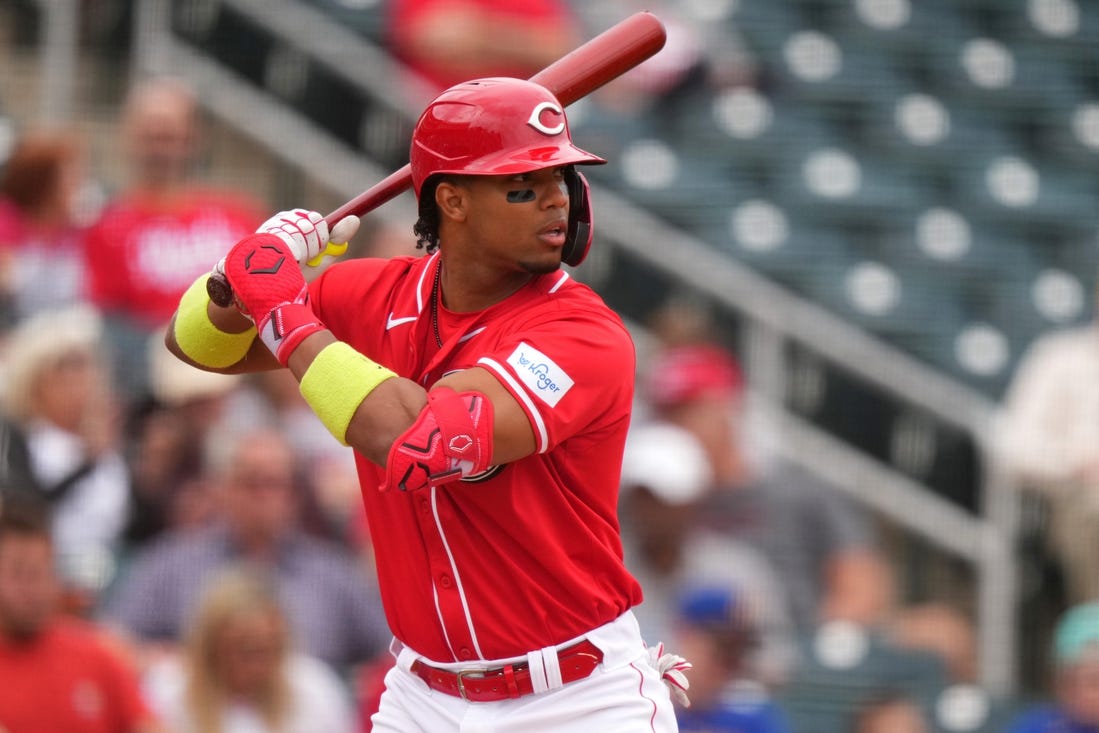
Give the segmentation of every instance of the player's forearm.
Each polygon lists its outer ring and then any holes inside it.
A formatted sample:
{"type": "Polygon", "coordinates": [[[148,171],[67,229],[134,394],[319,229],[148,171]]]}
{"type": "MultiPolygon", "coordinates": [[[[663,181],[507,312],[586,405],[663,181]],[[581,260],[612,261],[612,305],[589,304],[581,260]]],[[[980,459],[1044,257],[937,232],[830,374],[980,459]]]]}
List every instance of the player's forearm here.
{"type": "Polygon", "coordinates": [[[279,364],[257,338],[253,323],[233,306],[222,308],[212,303],[206,291],[206,275],[196,280],[183,295],[165,335],[165,346],[178,358],[198,368],[208,371],[224,373],[238,373],[276,368],[279,364]]]}
{"type": "Polygon", "coordinates": [[[278,368],[279,364],[263,344],[256,338],[243,357],[232,364],[221,367],[215,367],[199,364],[182,352],[177,341],[174,329],[175,325],[175,315],[168,325],[168,330],[164,338],[164,343],[168,350],[183,362],[205,371],[214,371],[219,374],[248,374],[254,371],[267,371],[278,368]]]}
{"type": "MultiPolygon", "coordinates": [[[[384,466],[390,448],[395,440],[409,428],[427,403],[427,393],[421,386],[410,380],[398,377],[389,377],[372,389],[358,404],[347,426],[344,439],[347,444],[379,466],[384,466]]],[[[288,366],[300,383],[318,355],[337,340],[329,331],[323,331],[312,335],[302,342],[289,357],[288,366]]],[[[346,394],[332,394],[334,400],[355,400],[359,397],[354,392],[346,394]]]]}
{"type": "MultiPolygon", "coordinates": [[[[206,371],[229,374],[234,374],[272,370],[280,366],[270,353],[258,339],[253,338],[251,345],[240,359],[223,366],[213,366],[201,363],[188,356],[181,347],[176,336],[176,320],[180,315],[176,313],[169,324],[165,336],[165,346],[174,356],[191,365],[206,371]]],[[[239,325],[230,325],[227,333],[244,333],[245,329],[235,330],[239,325]]],[[[246,328],[251,327],[251,322],[237,312],[235,315],[244,320],[246,328]]],[[[216,325],[225,323],[221,320],[210,319],[216,325]]],[[[211,305],[211,310],[217,307],[211,305]]]]}

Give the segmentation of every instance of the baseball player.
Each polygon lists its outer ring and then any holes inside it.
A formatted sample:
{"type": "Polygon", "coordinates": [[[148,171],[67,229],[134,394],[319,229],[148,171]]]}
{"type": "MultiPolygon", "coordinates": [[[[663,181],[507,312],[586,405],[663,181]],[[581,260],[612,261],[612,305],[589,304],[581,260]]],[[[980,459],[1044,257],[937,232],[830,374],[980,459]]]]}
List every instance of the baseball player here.
{"type": "Polygon", "coordinates": [[[299,380],[302,394],[334,436],[354,448],[396,664],[386,677],[374,731],[498,731],[675,731],[671,694],[686,688],[683,658],[646,649],[631,608],[642,600],[641,589],[623,565],[616,510],[620,465],[633,398],[634,347],[620,319],[590,290],[560,268],[583,261],[592,239],[588,185],[574,166],[606,162],[572,144],[563,108],[548,90],[531,82],[496,77],[458,84],[430,103],[414,129],[410,157],[420,216],[414,229],[428,256],[353,260],[334,264],[308,286],[295,262],[309,261],[331,242],[345,242],[359,222],[351,216],[329,229],[316,212],[284,212],[235,245],[219,265],[234,290],[237,308],[219,308],[206,297],[203,277],[180,300],[167,345],[179,357],[203,369],[234,372],[287,366],[299,380]]]}

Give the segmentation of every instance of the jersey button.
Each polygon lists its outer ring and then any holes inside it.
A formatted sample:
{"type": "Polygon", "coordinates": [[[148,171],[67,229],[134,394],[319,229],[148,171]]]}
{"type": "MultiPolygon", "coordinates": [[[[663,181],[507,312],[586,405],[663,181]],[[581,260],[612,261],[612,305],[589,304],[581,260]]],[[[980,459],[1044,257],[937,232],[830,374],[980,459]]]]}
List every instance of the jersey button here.
{"type": "Polygon", "coordinates": [[[458,653],[459,658],[463,660],[468,660],[473,658],[473,654],[471,650],[466,647],[462,647],[458,653]]]}
{"type": "Polygon", "coordinates": [[[448,589],[452,586],[452,582],[451,578],[447,575],[441,575],[439,579],[439,583],[443,588],[448,589]]]}
{"type": "Polygon", "coordinates": [[[419,503],[421,511],[425,513],[430,513],[430,502],[426,497],[422,497],[419,499],[419,503]]]}

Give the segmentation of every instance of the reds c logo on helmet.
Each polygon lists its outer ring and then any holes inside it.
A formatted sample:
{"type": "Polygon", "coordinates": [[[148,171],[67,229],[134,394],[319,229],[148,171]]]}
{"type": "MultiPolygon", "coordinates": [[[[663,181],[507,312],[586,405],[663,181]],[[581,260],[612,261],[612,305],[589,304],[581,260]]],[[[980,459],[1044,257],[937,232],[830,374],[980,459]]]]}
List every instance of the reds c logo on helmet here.
{"type": "MultiPolygon", "coordinates": [[[[603,159],[576,146],[572,142],[565,113],[560,103],[548,89],[533,82],[503,76],[460,83],[445,91],[430,103],[419,119],[413,132],[410,154],[413,187],[422,211],[435,204],[430,196],[420,196],[432,176],[445,173],[465,175],[509,175],[562,166],[606,163],[603,159]]],[[[572,173],[578,179],[570,185],[570,219],[582,224],[569,229],[577,235],[566,241],[562,259],[569,265],[579,264],[586,254],[591,242],[591,216],[586,184],[578,173],[572,173]]]]}
{"type": "Polygon", "coordinates": [[[557,135],[564,131],[566,127],[564,114],[563,110],[559,106],[552,102],[541,102],[533,110],[530,117],[526,123],[547,135],[557,135]],[[557,123],[551,127],[546,125],[543,121],[543,117],[546,112],[556,115],[557,123]]]}

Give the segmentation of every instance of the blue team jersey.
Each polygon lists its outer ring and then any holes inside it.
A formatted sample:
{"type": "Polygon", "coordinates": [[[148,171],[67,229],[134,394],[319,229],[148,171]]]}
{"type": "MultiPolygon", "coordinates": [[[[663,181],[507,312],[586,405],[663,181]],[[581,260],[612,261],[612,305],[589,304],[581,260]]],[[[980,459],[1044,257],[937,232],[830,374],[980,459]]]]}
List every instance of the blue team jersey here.
{"type": "Polygon", "coordinates": [[[1024,713],[1014,720],[1007,730],[1010,733],[1099,733],[1099,725],[1089,725],[1073,722],[1063,712],[1052,706],[1045,706],[1024,713]]]}

